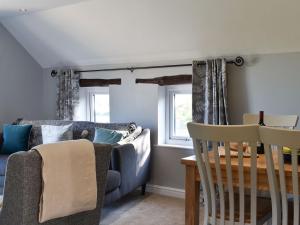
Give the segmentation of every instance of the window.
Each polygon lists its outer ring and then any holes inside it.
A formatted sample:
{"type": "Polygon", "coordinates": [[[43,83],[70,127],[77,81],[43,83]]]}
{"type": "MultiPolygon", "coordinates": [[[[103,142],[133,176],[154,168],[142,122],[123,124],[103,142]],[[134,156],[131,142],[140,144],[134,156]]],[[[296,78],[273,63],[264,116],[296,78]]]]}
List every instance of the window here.
{"type": "Polygon", "coordinates": [[[176,144],[191,145],[191,140],[187,128],[187,123],[192,121],[192,95],[190,86],[175,86],[173,87],[169,87],[167,91],[167,95],[166,126],[167,124],[166,131],[166,140],[167,144],[176,144]]]}
{"type": "Polygon", "coordinates": [[[89,96],[88,94],[89,102],[89,108],[90,120],[94,122],[105,123],[109,123],[110,121],[110,106],[109,89],[107,88],[97,88],[89,91],[89,96]]]}

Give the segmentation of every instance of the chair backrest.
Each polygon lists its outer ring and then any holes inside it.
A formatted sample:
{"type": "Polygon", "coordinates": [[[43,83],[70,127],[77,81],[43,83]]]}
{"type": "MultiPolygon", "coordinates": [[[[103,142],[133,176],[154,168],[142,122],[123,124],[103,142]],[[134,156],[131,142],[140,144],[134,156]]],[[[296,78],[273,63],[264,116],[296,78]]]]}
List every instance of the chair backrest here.
{"type": "MultiPolygon", "coordinates": [[[[298,118],[298,116],[296,115],[265,115],[264,118],[264,123],[268,126],[273,127],[277,127],[293,129],[297,126],[298,118]]],[[[243,115],[243,124],[258,124],[259,120],[259,115],[257,114],[250,114],[248,113],[243,115]]]]}
{"type": "Polygon", "coordinates": [[[295,131],[290,130],[266,127],[260,127],[259,129],[261,140],[264,143],[269,183],[272,202],[272,225],[285,225],[290,224],[287,219],[293,219],[293,225],[299,225],[299,181],[298,176],[299,172],[298,161],[298,149],[300,149],[300,131],[295,131]],[[287,215],[288,215],[287,179],[292,179],[292,185],[294,205],[293,204],[294,217],[292,218],[287,215]],[[287,147],[291,148],[292,165],[284,165],[283,147],[287,147]],[[287,170],[284,170],[290,168],[291,174],[287,174],[287,170]],[[275,173],[275,169],[279,171],[279,176],[276,170],[275,173]],[[276,146],[276,150],[271,150],[275,148],[276,146]]]}
{"type": "MultiPolygon", "coordinates": [[[[3,205],[0,216],[0,225],[39,225],[38,217],[39,213],[39,205],[42,188],[42,174],[41,170],[42,160],[40,155],[35,151],[29,151],[27,152],[18,152],[11,155],[8,161],[5,182],[3,201],[3,205]]],[[[101,211],[103,205],[106,182],[112,147],[111,145],[95,144],[96,167],[97,185],[97,206],[95,210],[88,211],[68,216],[47,221],[42,224],[44,225],[94,225],[98,225],[100,221],[101,211]]]]}
{"type": "MultiPolygon", "coordinates": [[[[188,123],[188,129],[193,141],[195,154],[197,159],[197,164],[202,184],[205,203],[204,224],[216,224],[217,204],[215,184],[217,184],[219,196],[220,212],[220,224],[225,224],[225,194],[224,189],[228,189],[229,201],[229,220],[230,224],[234,224],[235,220],[234,215],[235,210],[234,191],[232,171],[232,163],[230,151],[230,142],[238,142],[238,175],[239,197],[239,218],[240,224],[244,224],[245,218],[245,194],[243,148],[242,143],[247,141],[250,147],[256,150],[257,142],[259,142],[258,125],[239,125],[233,126],[211,125],[207,125],[196,123],[188,123]],[[225,151],[226,168],[222,170],[220,163],[220,157],[218,147],[220,144],[224,145],[225,151]],[[212,151],[208,152],[210,144],[212,147],[212,151]],[[210,163],[211,157],[213,154],[213,163],[210,163]],[[217,182],[213,179],[215,173],[217,182]]],[[[257,185],[257,155],[256,151],[251,151],[251,220],[251,224],[256,224],[257,214],[256,210],[257,208],[257,185]]]]}

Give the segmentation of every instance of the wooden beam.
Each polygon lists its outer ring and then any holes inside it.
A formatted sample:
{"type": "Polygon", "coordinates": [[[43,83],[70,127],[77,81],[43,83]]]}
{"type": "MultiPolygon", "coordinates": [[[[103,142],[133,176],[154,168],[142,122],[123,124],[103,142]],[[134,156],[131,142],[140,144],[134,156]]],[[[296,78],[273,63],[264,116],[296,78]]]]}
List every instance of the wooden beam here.
{"type": "Polygon", "coordinates": [[[79,83],[80,87],[103,87],[111,85],[121,85],[121,79],[80,79],[79,83]]]}
{"type": "Polygon", "coordinates": [[[170,85],[190,84],[192,83],[192,75],[177,75],[173,76],[168,76],[158,77],[150,79],[136,79],[136,83],[144,83],[153,84],[157,84],[161,86],[170,85]]]}

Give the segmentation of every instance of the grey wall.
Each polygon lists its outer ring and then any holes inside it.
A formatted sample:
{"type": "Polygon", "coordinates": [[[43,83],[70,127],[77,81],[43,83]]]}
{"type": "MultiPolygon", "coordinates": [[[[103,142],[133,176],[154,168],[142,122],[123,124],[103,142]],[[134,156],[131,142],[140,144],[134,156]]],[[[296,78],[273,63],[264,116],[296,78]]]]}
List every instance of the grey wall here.
{"type": "Polygon", "coordinates": [[[43,101],[42,90],[42,74],[43,70],[40,66],[27,52],[8,32],[0,23],[0,124],[12,122],[17,118],[24,117],[31,119],[43,118],[42,99],[43,101]]]}
{"type": "MultiPolygon", "coordinates": [[[[257,113],[260,109],[272,114],[295,114],[300,115],[300,105],[297,100],[300,99],[300,53],[292,53],[290,54],[282,54],[251,56],[246,57],[247,64],[243,68],[238,68],[234,66],[229,66],[228,71],[229,100],[231,120],[234,124],[241,123],[243,113],[248,112],[257,113]]],[[[92,78],[111,78],[118,77],[122,78],[122,86],[111,86],[110,90],[111,100],[111,122],[134,121],[146,127],[151,128],[153,135],[153,144],[156,145],[158,121],[158,86],[142,84],[136,85],[134,81],[136,77],[149,77],[187,73],[191,73],[191,68],[174,68],[172,69],[146,70],[137,71],[134,73],[127,72],[101,73],[96,73],[84,74],[85,77],[92,78]]],[[[176,188],[184,188],[184,168],[180,163],[180,159],[193,154],[192,150],[187,149],[163,146],[155,146],[152,152],[152,170],[151,183],[158,185],[176,188]]],[[[48,116],[51,118],[55,116],[55,111],[53,107],[55,103],[55,83],[53,79],[49,77],[50,70],[44,70],[44,82],[48,88],[46,98],[48,116]]]]}

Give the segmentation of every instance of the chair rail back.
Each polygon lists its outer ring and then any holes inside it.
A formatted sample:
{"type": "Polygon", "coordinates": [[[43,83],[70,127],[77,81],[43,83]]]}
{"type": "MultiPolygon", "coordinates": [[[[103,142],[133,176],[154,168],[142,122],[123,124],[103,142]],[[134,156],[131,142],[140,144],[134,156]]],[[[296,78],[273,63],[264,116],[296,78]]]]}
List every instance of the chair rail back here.
{"type": "Polygon", "coordinates": [[[256,150],[251,152],[251,162],[252,166],[250,171],[251,175],[251,224],[256,225],[257,221],[257,158],[256,148],[259,141],[260,141],[258,129],[258,125],[244,125],[226,126],[206,125],[192,122],[187,125],[190,135],[193,139],[194,149],[197,160],[197,164],[202,184],[205,204],[204,217],[204,224],[217,224],[217,201],[215,185],[216,183],[219,192],[220,216],[220,224],[224,225],[226,221],[226,224],[235,224],[235,206],[233,181],[230,148],[230,142],[238,142],[238,168],[239,190],[239,224],[245,224],[245,206],[245,197],[243,147],[243,142],[247,142],[251,148],[256,150]],[[220,144],[224,145],[226,165],[225,172],[222,172],[220,164],[220,157],[218,147],[220,144]],[[226,220],[225,210],[225,188],[228,192],[229,202],[229,219],[226,220]],[[214,159],[214,168],[212,168],[208,152],[210,145],[208,142],[212,142],[212,148],[214,159]],[[216,179],[212,176],[215,175],[216,179]]]}
{"type": "MultiPolygon", "coordinates": [[[[297,125],[298,120],[298,116],[296,115],[265,115],[264,117],[264,121],[267,126],[273,127],[294,129],[297,125]]],[[[243,115],[243,124],[258,124],[259,120],[259,115],[257,114],[250,114],[248,113],[243,115]]]]}
{"type": "Polygon", "coordinates": [[[259,131],[261,139],[265,146],[265,153],[267,165],[267,170],[269,182],[272,204],[272,225],[285,225],[290,224],[288,219],[293,219],[293,225],[299,225],[299,190],[298,167],[298,149],[300,149],[300,131],[295,131],[290,130],[266,127],[260,127],[259,131]],[[286,187],[286,178],[284,161],[283,152],[283,147],[288,147],[292,149],[292,172],[293,194],[293,218],[289,217],[288,197],[286,187]],[[275,158],[272,152],[273,147],[277,147],[277,151],[273,151],[277,155],[279,175],[276,174],[275,169],[274,163],[275,158]]]}

